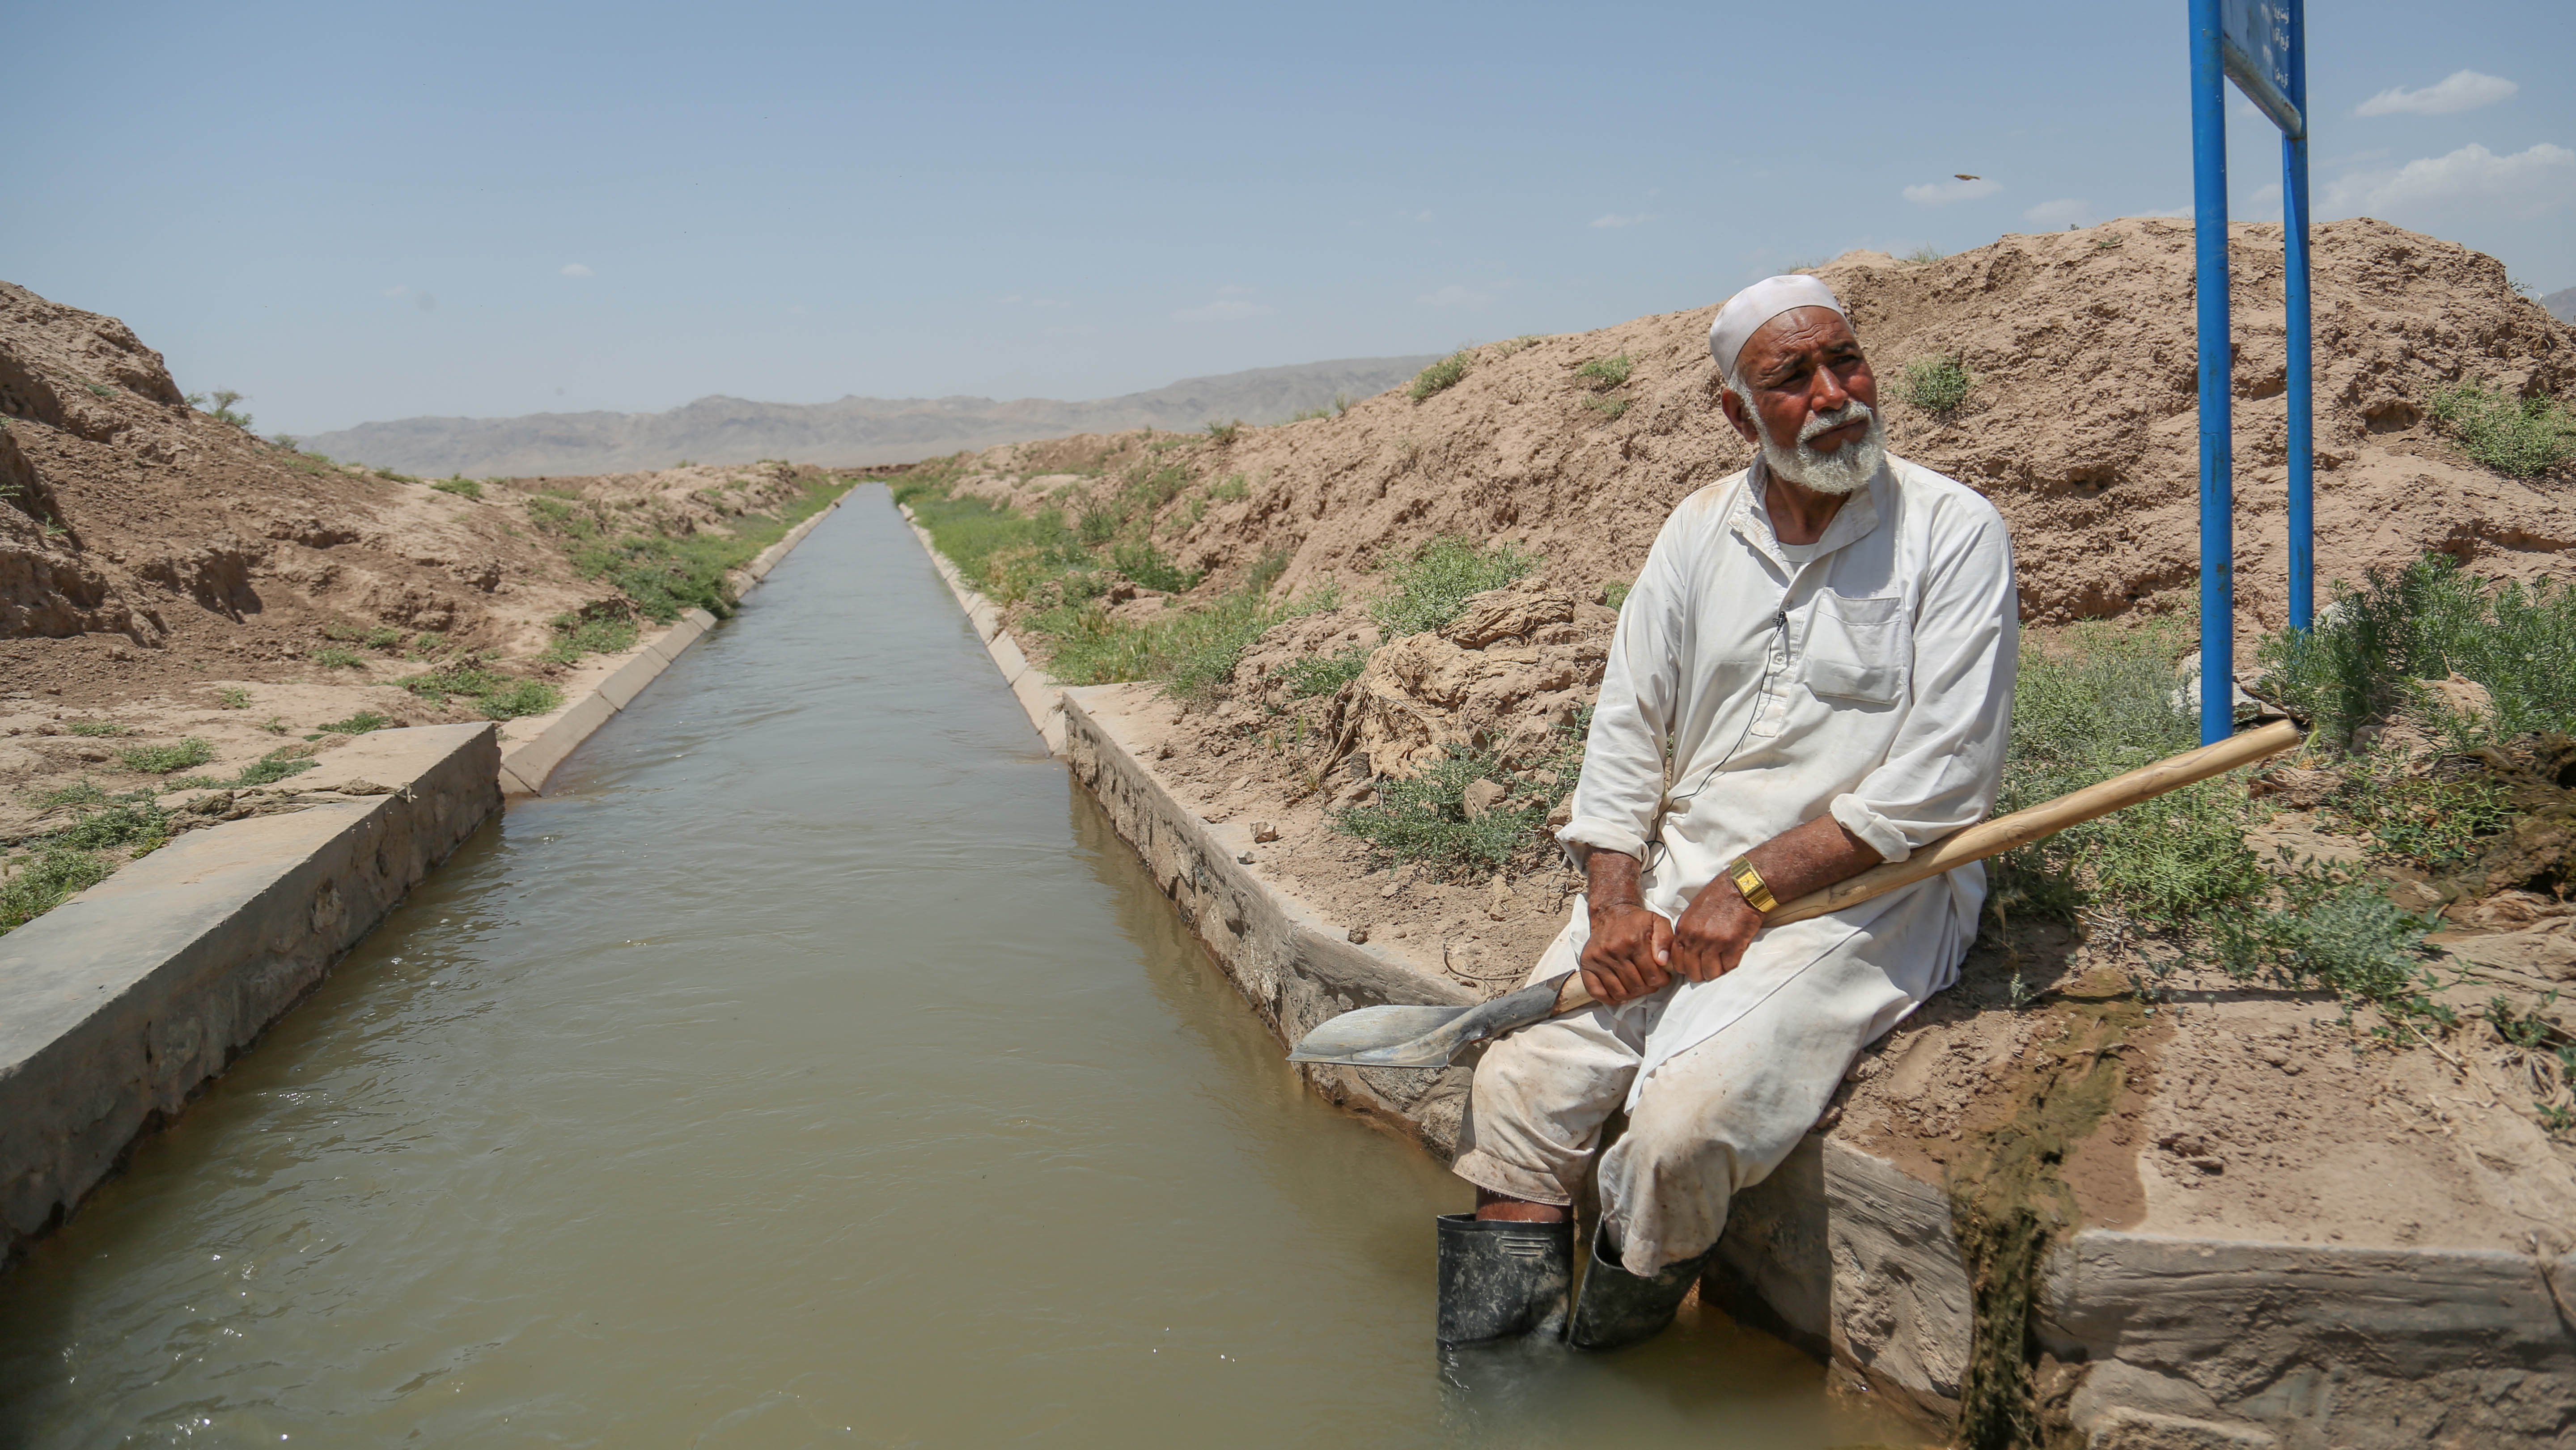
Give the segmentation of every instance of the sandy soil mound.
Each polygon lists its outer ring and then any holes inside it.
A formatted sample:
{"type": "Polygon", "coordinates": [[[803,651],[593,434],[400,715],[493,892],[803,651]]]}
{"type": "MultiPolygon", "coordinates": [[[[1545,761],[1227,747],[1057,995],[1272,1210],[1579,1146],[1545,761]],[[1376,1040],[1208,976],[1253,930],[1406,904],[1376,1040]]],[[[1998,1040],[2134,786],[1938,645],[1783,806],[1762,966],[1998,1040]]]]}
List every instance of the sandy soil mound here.
{"type": "Polygon", "coordinates": [[[0,283],[0,849],[45,835],[75,809],[48,800],[83,777],[112,794],[155,785],[156,776],[127,767],[127,750],[201,739],[215,754],[193,770],[227,775],[277,749],[320,750],[350,737],[315,728],[368,710],[395,724],[482,718],[472,699],[425,700],[391,683],[447,660],[492,659],[510,676],[574,684],[583,665],[534,658],[556,639],[556,616],[627,612],[615,586],[583,576],[531,508],[578,508],[604,532],[637,529],[669,537],[726,532],[747,513],[803,496],[819,473],[777,464],[568,479],[488,481],[450,491],[280,447],[190,405],[162,363],[124,324],[0,283]],[[328,666],[315,656],[335,645],[353,661],[328,666]]]}
{"type": "MultiPolygon", "coordinates": [[[[2038,623],[2116,614],[2197,577],[2197,423],[2191,227],[2187,223],[2131,218],[2076,232],[2017,235],[1928,264],[1857,251],[1817,269],[1849,306],[1888,399],[1903,363],[1947,352],[1977,377],[1966,402],[1945,419],[1890,401],[1891,446],[1988,494],[2013,527],[2026,615],[2038,623]]],[[[1177,539],[1176,556],[1218,572],[1278,548],[1293,552],[1280,586],[1290,591],[1436,533],[1521,540],[1545,556],[1547,583],[1580,591],[1630,576],[1672,504],[1747,464],[1751,454],[1715,409],[1716,374],[1704,344],[1714,305],[1586,333],[1479,347],[1460,382],[1418,403],[1399,388],[1335,417],[1252,431],[1189,462],[1204,477],[1241,473],[1249,485],[1241,502],[1215,503],[1177,539]],[[1623,354],[1634,365],[1625,385],[1605,390],[1576,374],[1583,363],[1623,354]]],[[[2435,434],[2424,409],[2436,389],[2468,379],[2519,393],[2576,391],[2576,331],[2512,289],[2501,263],[2457,245],[2363,218],[2317,227],[2314,245],[2318,572],[2335,579],[2439,549],[2504,578],[2569,570],[2576,506],[2564,477],[2524,482],[2469,462],[2435,434]]],[[[2233,227],[2239,599],[2249,627],[2284,624],[2284,365],[2279,228],[2233,227]]],[[[1095,458],[1112,439],[1079,439],[984,454],[978,464],[996,475],[1095,458]]]]}

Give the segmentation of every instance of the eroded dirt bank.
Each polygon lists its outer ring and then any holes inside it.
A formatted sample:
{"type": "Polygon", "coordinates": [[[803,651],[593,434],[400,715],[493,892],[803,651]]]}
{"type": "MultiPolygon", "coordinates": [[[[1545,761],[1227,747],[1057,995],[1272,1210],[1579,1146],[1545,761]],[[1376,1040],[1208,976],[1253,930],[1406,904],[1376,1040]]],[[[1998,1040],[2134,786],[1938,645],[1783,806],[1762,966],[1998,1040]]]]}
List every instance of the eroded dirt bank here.
{"type": "Polygon", "coordinates": [[[727,573],[844,486],[819,470],[774,463],[575,478],[428,481],[338,463],[253,434],[233,406],[184,397],[158,356],[121,323],[0,283],[0,841],[15,919],[189,824],[273,808],[272,788],[313,754],[385,725],[542,717],[630,654],[638,638],[693,604],[722,611],[736,584],[727,573]]]}
{"type": "MultiPolygon", "coordinates": [[[[897,490],[1000,509],[929,515],[972,582],[999,604],[1024,650],[1069,685],[1148,675],[1116,700],[1121,732],[1158,784],[1203,821],[1242,830],[1259,865],[1376,951],[1479,993],[1511,985],[1559,923],[1576,883],[1542,844],[1579,764],[1579,734],[1626,581],[1671,504],[1747,461],[1714,412],[1704,308],[1581,335],[1490,344],[1461,355],[1457,376],[1280,428],[1060,440],[925,465],[897,490]],[[1408,858],[1349,831],[1347,818],[1471,756],[1474,780],[1448,783],[1452,824],[1503,814],[1529,833],[1508,862],[1408,858]],[[1536,563],[1418,629],[1388,610],[1418,549],[1442,537],[1513,548],[1536,563]],[[1212,623],[1251,598],[1270,611],[1211,663],[1212,623]]],[[[2465,879],[2425,869],[2361,826],[2356,794],[2457,778],[2429,715],[2391,709],[2368,767],[2316,756],[2233,786],[2255,851],[2344,867],[2401,907],[2440,915],[2417,997],[2376,1004],[2310,979],[2229,973],[2188,936],[2120,911],[2037,911],[1990,920],[1963,979],[1860,1060],[1824,1134],[1950,1195],[1991,1357],[1974,1373],[1965,1342],[1922,1360],[1918,1402],[2013,1436],[2117,1431],[2046,1323],[2036,1267],[2081,1228],[2244,1244],[2502,1253],[2525,1265],[2531,1304],[2565,1304],[2553,1267],[2576,1243],[2561,986],[2576,979],[2563,865],[2465,879]],[[2035,1217],[2040,1249],[2006,1264],[1977,1244],[1997,1214],[2035,1217]],[[2020,1168],[2013,1145],[2036,1134],[2063,1144],[2020,1168]]],[[[2186,605],[2195,562],[2189,227],[2134,219],[2078,233],[2013,238],[1929,265],[1858,254],[1819,268],[1846,300],[1882,374],[1946,353],[1976,378],[1966,403],[1939,415],[1891,397],[1894,448],[1985,490],[2015,529],[2030,646],[2048,655],[2077,620],[2153,618],[2186,605]]],[[[2512,291],[2492,258],[2368,221],[2318,231],[2320,573],[2350,580],[2439,551],[2492,580],[2568,580],[2576,523],[2565,467],[2519,477],[2470,460],[2431,416],[2434,398],[2466,381],[2522,398],[2566,392],[2576,334],[2512,291]]],[[[2561,1443],[2576,1382],[2568,1342],[2460,1331],[2439,1368],[2357,1347],[2299,1369],[2253,1348],[2155,1368],[2157,1414],[2316,1444],[2561,1443]],[[2264,1400],[2263,1385],[2309,1372],[2341,1376],[2343,1402],[2264,1400]]],[[[2280,620],[2278,233],[2238,229],[2240,588],[2247,645],[2280,620]]],[[[1836,1355],[1864,1368],[1913,1334],[1902,1292],[1834,1305],[1836,1355]]],[[[2530,775],[2555,747],[2524,738],[2495,763],[2499,778],[2530,775]]],[[[2397,694],[2476,705],[2452,680],[2397,694]]]]}

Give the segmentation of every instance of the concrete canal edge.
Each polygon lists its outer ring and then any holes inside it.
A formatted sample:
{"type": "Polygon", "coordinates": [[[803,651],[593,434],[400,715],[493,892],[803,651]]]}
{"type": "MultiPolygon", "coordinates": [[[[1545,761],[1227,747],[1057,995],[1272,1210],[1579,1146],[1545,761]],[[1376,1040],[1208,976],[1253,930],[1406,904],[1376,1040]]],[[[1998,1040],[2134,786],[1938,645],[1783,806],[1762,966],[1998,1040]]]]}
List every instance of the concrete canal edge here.
{"type": "MultiPolygon", "coordinates": [[[[2043,1275],[2040,1347],[2081,1376],[2063,1407],[2090,1450],[2290,1450],[2447,1444],[2559,1446],[2576,1393],[2576,1254],[2365,1248],[2185,1237],[2085,1228],[2055,1252],[2043,1275]]],[[[1702,1292],[1741,1317],[1799,1343],[1932,1427],[1954,1423],[1971,1334],[1973,1293],[1945,1188],[1818,1131],[1769,1180],[1740,1196],[1702,1292]]],[[[1045,743],[1092,792],[1220,966],[1284,1046],[1339,1011],[1386,1003],[1448,1004],[1473,1000],[1465,990],[1377,947],[1349,944],[1346,932],[1264,870],[1245,825],[1208,822],[1172,794],[1122,736],[1133,686],[1063,687],[1032,663],[1004,628],[999,611],[967,582],[905,508],[903,515],[1045,743]]],[[[1395,1127],[1444,1161],[1452,1155],[1469,1075],[1305,1067],[1301,1072],[1321,1095],[1395,1127]]]]}
{"type": "MultiPolygon", "coordinates": [[[[706,637],[719,621],[705,610],[684,610],[679,620],[625,653],[589,662],[574,676],[564,704],[549,714],[512,720],[502,726],[501,789],[509,797],[541,794],[552,772],[582,743],[629,704],[682,654],[706,637]]],[[[737,598],[755,590],[780,561],[842,504],[836,499],[792,529],[731,576],[737,598]]]]}
{"type": "MultiPolygon", "coordinates": [[[[574,675],[566,704],[548,715],[511,721],[373,731],[317,756],[317,768],[279,789],[307,806],[193,830],[0,939],[0,1266],[66,1218],[144,1137],[177,1112],[304,996],[437,865],[511,797],[535,795],[567,756],[717,624],[713,616],[697,609],[624,654],[591,662],[574,675]]],[[[730,576],[738,598],[757,585],[842,502],[836,498],[730,576]]]]}
{"type": "Polygon", "coordinates": [[[8,1258],[70,1213],[142,1137],[181,1107],[319,982],[333,964],[501,805],[495,729],[481,723],[376,731],[328,753],[289,790],[322,803],[188,832],[0,940],[0,1223],[8,1258]]]}

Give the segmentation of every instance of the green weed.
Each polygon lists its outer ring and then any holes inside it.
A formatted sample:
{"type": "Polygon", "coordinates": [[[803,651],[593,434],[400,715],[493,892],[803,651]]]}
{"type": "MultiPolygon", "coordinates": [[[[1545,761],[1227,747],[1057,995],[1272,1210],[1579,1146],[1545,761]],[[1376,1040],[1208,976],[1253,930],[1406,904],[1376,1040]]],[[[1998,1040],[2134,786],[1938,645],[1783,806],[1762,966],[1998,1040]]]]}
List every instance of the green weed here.
{"type": "Polygon", "coordinates": [[[2550,397],[2519,398],[2472,383],[2464,383],[2435,393],[2430,405],[2431,416],[2451,434],[2460,451],[2473,460],[2513,476],[2528,477],[2549,471],[2576,453],[2576,415],[2550,397]]]}
{"type": "Polygon", "coordinates": [[[2401,570],[2372,569],[2358,591],[2338,582],[2315,630],[2274,635],[2260,645],[2264,694],[2314,718],[2319,739],[2341,748],[2359,727],[2410,706],[2424,708],[2414,681],[2460,675],[2488,689],[2493,710],[2473,719],[2424,710],[2460,746],[2546,731],[2576,732],[2576,631],[2576,586],[2547,580],[2496,586],[2443,555],[2427,554],[2401,570]]]}
{"type": "Polygon", "coordinates": [[[154,801],[128,799],[100,810],[85,813],[67,825],[47,834],[43,839],[48,844],[80,850],[104,850],[135,846],[151,849],[166,840],[170,832],[167,814],[154,801]]]}
{"type": "Polygon", "coordinates": [[[1601,416],[1605,421],[1616,420],[1629,410],[1631,400],[1622,396],[1610,395],[1589,397],[1582,400],[1583,406],[1601,416]]]}
{"type": "Polygon", "coordinates": [[[1366,644],[1355,644],[1329,655],[1308,657],[1291,662],[1279,671],[1279,678],[1291,698],[1310,698],[1335,694],[1362,673],[1373,650],[1366,644]]]}
{"type": "Polygon", "coordinates": [[[1209,488],[1207,497],[1213,501],[1228,502],[1243,500],[1248,494],[1248,484],[1244,474],[1234,473],[1209,488]]]}
{"type": "Polygon", "coordinates": [[[395,723],[391,718],[371,710],[363,710],[343,720],[323,723],[315,727],[318,732],[358,735],[390,727],[395,723]]]}
{"type": "Polygon", "coordinates": [[[54,845],[21,859],[0,881],[0,935],[15,929],[110,875],[114,867],[96,854],[54,845]]]}
{"type": "Polygon", "coordinates": [[[216,696],[218,708],[234,710],[247,708],[251,702],[251,698],[247,690],[239,687],[222,687],[217,689],[216,696]]]}
{"type": "Polygon", "coordinates": [[[1934,246],[1926,245],[1917,248],[1904,256],[1903,260],[1918,264],[1926,264],[1940,260],[1946,255],[1934,246]]]}
{"type": "Polygon", "coordinates": [[[1550,807],[1542,801],[1497,806],[1471,820],[1463,805],[1466,788],[1481,778],[1504,782],[1511,778],[1500,762],[1488,754],[1452,744],[1441,759],[1410,779],[1380,779],[1374,802],[1331,812],[1332,828],[1364,840],[1378,856],[1421,865],[1438,874],[1459,878],[1499,869],[1533,840],[1550,807]]]}
{"type": "Polygon", "coordinates": [[[474,660],[460,660],[395,682],[419,698],[441,705],[458,696],[473,700],[487,718],[500,720],[547,713],[561,704],[562,690],[549,682],[514,678],[497,672],[474,660]]]}
{"type": "Polygon", "coordinates": [[[464,477],[460,474],[431,482],[429,486],[434,490],[478,501],[483,498],[482,484],[478,481],[464,477]]]}
{"type": "Polygon", "coordinates": [[[268,785],[315,768],[317,762],[307,758],[289,755],[286,750],[301,747],[288,747],[271,752],[242,769],[232,781],[225,783],[233,788],[249,788],[268,785]]]}
{"type": "Polygon", "coordinates": [[[1441,628],[1456,619],[1472,595],[1512,583],[1535,568],[1539,560],[1506,542],[1480,547],[1460,537],[1443,536],[1424,542],[1388,571],[1394,590],[1376,602],[1371,614],[1389,639],[1441,628]]]}
{"type": "Polygon", "coordinates": [[[114,722],[101,720],[64,721],[64,729],[73,735],[87,737],[106,737],[119,736],[127,733],[125,727],[114,722]]]}
{"type": "Polygon", "coordinates": [[[603,618],[565,612],[550,622],[557,634],[538,658],[554,663],[571,664],[590,654],[617,654],[632,648],[640,634],[639,626],[621,614],[603,618]]]}
{"type": "Polygon", "coordinates": [[[1430,365],[1417,374],[1408,387],[1408,397],[1418,403],[1457,384],[1467,374],[1472,362],[1472,351],[1463,349],[1430,365]]]}
{"type": "Polygon", "coordinates": [[[1633,580],[1605,580],[1602,584],[1604,605],[1614,611],[1622,610],[1626,599],[1633,590],[1633,580]]]}
{"type": "Polygon", "coordinates": [[[325,668],[362,668],[365,662],[363,656],[345,647],[333,645],[316,650],[311,656],[314,661],[325,668]]]}
{"type": "Polygon", "coordinates": [[[1329,590],[1280,605],[1268,601],[1266,592],[1288,562],[1284,553],[1263,558],[1243,584],[1203,606],[1142,623],[1116,622],[1095,606],[1069,604],[1035,613],[1026,620],[1031,634],[1046,641],[1048,673],[1066,684],[1094,684],[1130,680],[1159,680],[1169,695],[1200,703],[1221,696],[1245,650],[1267,630],[1287,619],[1334,606],[1329,590]]]}
{"type": "Polygon", "coordinates": [[[2371,771],[2349,784],[2329,802],[2329,808],[2349,831],[2370,841],[2375,858],[2419,866],[2435,875],[2447,875],[2466,867],[2486,851],[2491,836],[2508,825],[2514,813],[2509,800],[2510,789],[2501,782],[2487,779],[2443,780],[2408,776],[2400,762],[2388,762],[2385,769],[2371,771]]]}
{"type": "Polygon", "coordinates": [[[1575,369],[1574,376],[1596,392],[1604,392],[1626,384],[1633,370],[1633,361],[1628,354],[1622,352],[1611,356],[1590,360],[1575,369]]]}
{"type": "Polygon", "coordinates": [[[1955,354],[1938,354],[1906,363],[1903,367],[1897,390],[1900,399],[1934,416],[1945,416],[1960,407],[1976,384],[1976,378],[1955,354]]]}
{"type": "Polygon", "coordinates": [[[380,480],[408,484],[420,482],[416,476],[404,474],[389,467],[379,467],[373,470],[373,475],[380,480]]]}
{"type": "Polygon", "coordinates": [[[1205,430],[1209,437],[1220,446],[1230,445],[1235,442],[1243,425],[1240,419],[1222,422],[1211,420],[1205,426],[1205,430]]]}
{"type": "Polygon", "coordinates": [[[174,744],[128,747],[117,752],[119,761],[129,770],[151,774],[168,774],[204,763],[214,757],[214,748],[202,738],[188,737],[174,744]]]}
{"type": "Polygon", "coordinates": [[[1168,593],[1182,593],[1194,587],[1201,576],[1195,572],[1183,570],[1169,559],[1148,539],[1118,544],[1112,551],[1112,560],[1118,571],[1141,587],[1168,593]]]}

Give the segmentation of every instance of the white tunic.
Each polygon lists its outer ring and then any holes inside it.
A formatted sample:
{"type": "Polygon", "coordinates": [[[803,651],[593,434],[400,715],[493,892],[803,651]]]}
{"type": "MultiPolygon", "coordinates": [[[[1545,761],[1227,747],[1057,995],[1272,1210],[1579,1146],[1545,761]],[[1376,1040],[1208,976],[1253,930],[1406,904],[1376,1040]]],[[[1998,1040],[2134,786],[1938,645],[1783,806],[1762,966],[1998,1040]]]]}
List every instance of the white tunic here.
{"type": "MultiPolygon", "coordinates": [[[[1768,477],[1763,463],[1693,494],[1672,512],[1621,610],[1569,823],[1557,837],[1578,863],[1595,846],[1645,858],[1645,903],[1672,920],[1733,856],[1826,812],[1891,862],[1986,815],[1994,802],[2008,732],[2017,654],[2017,597],[2010,543],[2002,519],[1984,498],[1957,482],[1893,455],[1867,488],[1849,498],[1813,547],[1782,546],[1761,501],[1768,477]]],[[[1984,898],[1984,870],[1974,863],[1828,915],[1762,931],[1735,970],[1708,984],[1677,980],[1646,1044],[1629,1103],[1664,1061],[1722,1030],[1829,952],[1860,950],[1916,1003],[1954,981],[1984,898]]],[[[1540,980],[1570,968],[1587,932],[1581,901],[1568,930],[1532,974],[1540,980]]]]}

